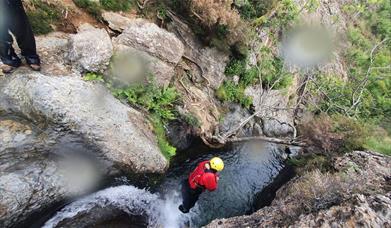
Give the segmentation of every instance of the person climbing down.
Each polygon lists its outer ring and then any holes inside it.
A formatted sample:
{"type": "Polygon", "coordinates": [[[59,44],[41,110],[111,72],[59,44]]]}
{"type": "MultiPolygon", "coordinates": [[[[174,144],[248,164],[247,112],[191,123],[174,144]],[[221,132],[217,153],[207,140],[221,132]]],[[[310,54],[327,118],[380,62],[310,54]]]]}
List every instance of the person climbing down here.
{"type": "Polygon", "coordinates": [[[33,70],[38,71],[40,70],[40,59],[36,51],[36,45],[35,40],[30,23],[26,14],[21,0],[0,0],[0,57],[3,64],[1,68],[4,73],[10,73],[21,65],[21,59],[16,54],[12,46],[13,40],[11,33],[15,36],[18,45],[21,50],[21,55],[25,58],[27,63],[33,70]]]}
{"type": "Polygon", "coordinates": [[[184,213],[188,213],[198,200],[199,196],[206,190],[211,191],[215,191],[217,188],[219,178],[218,173],[224,169],[224,164],[221,158],[215,157],[210,160],[201,162],[189,176],[187,179],[183,180],[182,185],[182,195],[183,201],[181,205],[179,206],[179,210],[184,213]]]}

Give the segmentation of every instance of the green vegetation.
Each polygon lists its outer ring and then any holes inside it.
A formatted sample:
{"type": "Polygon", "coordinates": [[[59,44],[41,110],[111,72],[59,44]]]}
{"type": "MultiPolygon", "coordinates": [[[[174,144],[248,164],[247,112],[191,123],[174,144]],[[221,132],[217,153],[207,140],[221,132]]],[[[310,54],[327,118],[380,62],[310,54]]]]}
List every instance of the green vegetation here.
{"type": "Polygon", "coordinates": [[[76,6],[83,9],[97,20],[102,20],[102,9],[112,11],[127,11],[131,9],[134,3],[134,0],[101,0],[97,1],[87,0],[73,0],[76,6]]]}
{"type": "Polygon", "coordinates": [[[76,6],[83,9],[92,16],[98,20],[101,20],[102,18],[101,13],[101,7],[99,3],[95,1],[87,0],[73,0],[76,6]]]}
{"type": "Polygon", "coordinates": [[[62,17],[61,10],[58,6],[51,4],[48,3],[41,0],[35,0],[31,1],[31,3],[34,8],[34,9],[27,8],[27,12],[26,12],[32,27],[34,34],[39,35],[46,34],[53,31],[53,26],[54,26],[59,23],[62,17]]]}
{"type": "Polygon", "coordinates": [[[143,108],[148,111],[151,115],[151,121],[154,127],[154,130],[158,140],[158,144],[164,156],[169,159],[171,157],[175,155],[176,149],[169,144],[166,138],[164,126],[166,122],[175,119],[177,115],[175,111],[174,104],[178,102],[179,98],[179,95],[175,89],[176,88],[168,87],[160,88],[152,81],[145,85],[140,84],[138,85],[133,85],[125,88],[117,89],[113,89],[113,94],[120,99],[126,99],[130,104],[138,106],[143,108]]]}
{"type": "Polygon", "coordinates": [[[104,9],[112,11],[127,11],[131,8],[133,4],[133,0],[100,0],[100,3],[104,9]]]}
{"type": "Polygon", "coordinates": [[[95,81],[104,82],[103,75],[91,72],[87,73],[86,73],[83,78],[83,80],[88,81],[95,81]]]}
{"type": "Polygon", "coordinates": [[[176,152],[176,148],[172,146],[171,146],[166,137],[166,132],[164,126],[164,124],[159,117],[153,116],[152,115],[151,121],[154,128],[154,131],[158,141],[158,145],[163,155],[168,159],[169,159],[174,156],[175,156],[176,152]]]}
{"type": "Polygon", "coordinates": [[[260,52],[261,58],[262,60],[260,64],[260,69],[262,69],[261,74],[263,87],[267,88],[278,89],[282,89],[288,87],[292,82],[292,75],[284,69],[283,60],[277,57],[273,54],[269,48],[263,47],[260,52]]]}
{"type": "Polygon", "coordinates": [[[391,2],[381,0],[368,2],[360,1],[346,5],[344,9],[347,14],[352,16],[352,22],[349,26],[347,36],[350,43],[350,47],[346,49],[344,58],[348,68],[348,75],[347,79],[343,79],[337,75],[319,75],[314,83],[311,83],[309,87],[311,92],[321,98],[312,109],[317,113],[325,113],[332,116],[341,115],[349,117],[346,121],[350,123],[355,122],[357,131],[361,127],[362,132],[366,131],[365,137],[360,137],[359,141],[353,141],[345,147],[346,151],[353,150],[352,146],[373,150],[387,154],[390,154],[390,134],[391,98],[391,70],[390,66],[391,60],[391,22],[389,18],[391,17],[391,2]],[[360,17],[353,19],[353,15],[360,15],[360,17]]]}
{"type": "Polygon", "coordinates": [[[226,101],[235,102],[241,104],[243,107],[248,108],[250,107],[252,103],[252,99],[244,94],[245,88],[244,86],[240,84],[236,85],[232,80],[227,80],[229,81],[226,81],[217,89],[216,94],[217,98],[218,98],[222,101],[226,101]]]}
{"type": "Polygon", "coordinates": [[[195,127],[197,127],[195,128],[200,127],[200,122],[197,118],[197,117],[190,113],[188,114],[186,114],[182,115],[182,117],[185,121],[187,123],[191,126],[195,127]]]}
{"type": "Polygon", "coordinates": [[[167,121],[175,119],[174,103],[178,101],[179,96],[174,87],[163,88],[159,88],[155,83],[150,83],[146,85],[136,85],[130,86],[126,88],[113,90],[114,95],[121,99],[125,99],[131,104],[140,106],[144,108],[148,111],[153,115],[156,116],[163,121],[167,121]]]}
{"type": "Polygon", "coordinates": [[[216,90],[216,96],[222,101],[227,101],[239,103],[244,107],[249,108],[252,103],[252,99],[244,94],[245,89],[249,86],[259,84],[261,81],[263,88],[272,89],[283,89],[288,87],[292,82],[292,75],[285,70],[281,59],[272,54],[271,49],[263,47],[260,51],[260,59],[262,59],[258,65],[247,69],[247,60],[244,58],[232,58],[230,62],[226,65],[225,74],[228,76],[239,76],[239,82],[234,82],[232,78],[227,80],[216,90]]]}
{"type": "Polygon", "coordinates": [[[359,121],[358,120],[341,115],[336,115],[330,116],[323,114],[306,123],[299,126],[299,132],[301,136],[307,143],[310,147],[306,149],[312,153],[318,154],[321,153],[330,156],[334,154],[340,154],[350,152],[354,150],[362,150],[366,148],[366,143],[372,132],[372,128],[370,124],[359,121]]]}
{"type": "Polygon", "coordinates": [[[285,29],[290,25],[294,23],[297,21],[299,10],[296,4],[293,0],[282,0],[280,1],[276,1],[274,8],[275,12],[275,14],[270,18],[266,15],[261,16],[254,20],[254,25],[258,26],[262,25],[274,29],[278,30],[285,29]]]}
{"type": "Polygon", "coordinates": [[[322,172],[326,172],[330,170],[331,162],[330,158],[320,154],[321,155],[315,154],[309,154],[309,155],[293,158],[288,159],[287,162],[290,165],[294,167],[296,172],[300,174],[317,169],[321,171],[322,172]]]}
{"type": "MultiPolygon", "coordinates": [[[[145,84],[136,84],[125,87],[118,88],[112,85],[116,84],[115,80],[105,80],[101,74],[91,72],[84,75],[83,80],[88,81],[94,81],[103,82],[112,92],[114,96],[122,100],[126,100],[130,104],[144,110],[150,114],[150,120],[153,126],[155,134],[157,138],[159,147],[163,155],[168,159],[175,155],[176,151],[175,147],[171,146],[166,137],[165,125],[168,121],[176,119],[179,116],[175,109],[175,104],[179,103],[180,99],[179,95],[174,87],[166,87],[160,88],[152,78],[145,84]]],[[[187,119],[184,119],[194,126],[199,125],[197,118],[191,115],[187,115],[187,119]]]]}

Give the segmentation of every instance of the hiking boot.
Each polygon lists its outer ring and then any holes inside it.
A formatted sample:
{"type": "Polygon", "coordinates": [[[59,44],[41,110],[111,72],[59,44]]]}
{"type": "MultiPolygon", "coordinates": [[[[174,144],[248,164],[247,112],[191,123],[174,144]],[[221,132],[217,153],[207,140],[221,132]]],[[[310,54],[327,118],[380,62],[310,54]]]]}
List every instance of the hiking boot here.
{"type": "Polygon", "coordinates": [[[27,63],[30,68],[34,71],[40,71],[41,69],[40,63],[40,59],[39,56],[35,55],[36,56],[25,56],[26,63],[27,63]]]}

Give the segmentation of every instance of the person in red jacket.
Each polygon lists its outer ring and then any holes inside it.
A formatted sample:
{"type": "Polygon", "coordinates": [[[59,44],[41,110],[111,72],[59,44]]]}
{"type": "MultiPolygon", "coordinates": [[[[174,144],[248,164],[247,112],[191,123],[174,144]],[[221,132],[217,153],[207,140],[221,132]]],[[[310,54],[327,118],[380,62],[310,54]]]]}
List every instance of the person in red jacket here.
{"type": "Polygon", "coordinates": [[[214,191],[217,189],[218,183],[219,178],[218,173],[224,169],[224,163],[219,157],[215,157],[210,160],[201,162],[196,168],[189,176],[188,178],[183,181],[182,186],[182,195],[183,201],[181,205],[179,206],[179,210],[184,213],[188,213],[198,200],[199,196],[206,190],[210,191],[214,191]]]}

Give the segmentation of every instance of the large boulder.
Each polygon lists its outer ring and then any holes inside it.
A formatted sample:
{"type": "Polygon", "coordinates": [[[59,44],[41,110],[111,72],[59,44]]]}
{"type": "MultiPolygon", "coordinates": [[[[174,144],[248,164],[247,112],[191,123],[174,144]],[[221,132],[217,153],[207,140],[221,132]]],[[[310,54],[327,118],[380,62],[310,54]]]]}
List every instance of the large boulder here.
{"type": "Polygon", "coordinates": [[[117,32],[121,32],[124,30],[131,24],[132,20],[132,19],[129,18],[117,13],[108,11],[110,12],[106,12],[102,13],[102,18],[107,22],[110,29],[117,32]]]}
{"type": "Polygon", "coordinates": [[[113,54],[113,48],[110,37],[105,29],[101,29],[95,28],[88,24],[84,24],[79,27],[79,33],[70,35],[69,46],[70,52],[69,50],[68,58],[72,65],[76,67],[80,71],[100,72],[104,72],[109,64],[111,58],[113,54]]]}
{"type": "Polygon", "coordinates": [[[139,54],[147,63],[148,68],[147,70],[154,74],[158,83],[162,85],[168,85],[174,73],[174,68],[181,59],[184,52],[184,47],[181,41],[173,34],[165,30],[160,28],[155,24],[143,19],[133,19],[129,24],[122,34],[115,38],[113,38],[113,43],[116,51],[116,55],[120,55],[125,52],[130,52],[133,54],[139,54]]]}
{"type": "Polygon", "coordinates": [[[277,191],[276,197],[270,206],[267,206],[250,215],[236,217],[225,219],[217,219],[205,227],[209,228],[238,227],[314,227],[320,226],[331,227],[386,227],[390,226],[391,216],[391,188],[390,184],[391,172],[391,158],[387,156],[372,152],[354,151],[336,159],[333,165],[337,173],[322,173],[317,170],[308,172],[301,176],[294,179],[277,191]]]}
{"type": "Polygon", "coordinates": [[[98,84],[88,83],[74,77],[51,77],[36,73],[15,73],[0,87],[0,109],[13,113],[18,113],[31,119],[50,121],[81,136],[91,144],[97,147],[97,156],[111,164],[114,170],[120,170],[129,173],[133,172],[140,173],[163,173],[168,166],[168,162],[160,152],[150,126],[146,118],[139,112],[123,104],[112,96],[104,87],[98,84]]]}
{"type": "Polygon", "coordinates": [[[58,32],[54,32],[56,33],[51,33],[44,36],[40,36],[36,37],[37,48],[37,52],[38,52],[41,58],[42,66],[42,73],[44,74],[57,75],[55,76],[61,75],[65,75],[74,74],[79,75],[80,73],[72,69],[71,65],[68,65],[66,57],[67,57],[69,50],[68,51],[69,41],[69,34],[58,32]]]}

